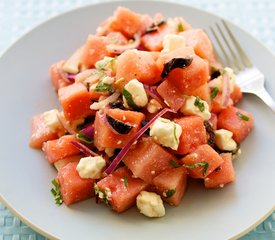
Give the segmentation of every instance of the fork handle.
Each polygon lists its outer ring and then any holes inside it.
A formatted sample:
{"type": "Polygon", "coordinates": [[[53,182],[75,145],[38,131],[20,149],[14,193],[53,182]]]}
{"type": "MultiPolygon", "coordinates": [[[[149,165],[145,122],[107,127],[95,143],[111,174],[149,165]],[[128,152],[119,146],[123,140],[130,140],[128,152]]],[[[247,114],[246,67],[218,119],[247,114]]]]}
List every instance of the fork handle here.
{"type": "Polygon", "coordinates": [[[270,108],[273,112],[274,114],[275,112],[275,101],[274,101],[266,90],[265,88],[262,88],[258,90],[255,94],[265,102],[267,106],[271,107],[270,108]]]}

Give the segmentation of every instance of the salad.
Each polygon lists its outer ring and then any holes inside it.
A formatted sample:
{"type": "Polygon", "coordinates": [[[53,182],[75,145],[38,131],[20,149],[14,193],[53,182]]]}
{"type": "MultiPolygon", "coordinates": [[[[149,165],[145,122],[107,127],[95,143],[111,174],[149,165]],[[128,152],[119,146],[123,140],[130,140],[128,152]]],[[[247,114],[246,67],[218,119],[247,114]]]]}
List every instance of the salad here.
{"type": "Polygon", "coordinates": [[[248,136],[254,125],[253,117],[250,113],[235,106],[244,96],[236,83],[233,69],[223,66],[216,60],[211,41],[202,29],[193,28],[182,17],[166,18],[159,13],[151,16],[134,12],[124,7],[118,7],[112,16],[105,20],[70,57],[53,64],[50,68],[51,81],[60,103],[60,109],[48,109],[44,112],[33,116],[31,129],[30,146],[42,150],[48,162],[57,169],[57,176],[52,182],[54,186],[51,190],[56,203],[69,205],[94,197],[98,203],[104,203],[119,214],[136,205],[140,212],[149,217],[161,217],[165,215],[165,204],[178,206],[186,193],[189,178],[197,179],[208,189],[220,189],[235,180],[233,161],[241,153],[240,144],[248,136]]]}

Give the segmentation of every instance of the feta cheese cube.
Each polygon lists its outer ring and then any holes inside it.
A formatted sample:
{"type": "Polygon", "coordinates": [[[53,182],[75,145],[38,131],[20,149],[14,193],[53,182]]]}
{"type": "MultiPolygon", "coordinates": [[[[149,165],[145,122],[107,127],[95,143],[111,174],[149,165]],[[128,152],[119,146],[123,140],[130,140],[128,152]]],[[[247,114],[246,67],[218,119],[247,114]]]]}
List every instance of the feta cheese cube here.
{"type": "Polygon", "coordinates": [[[174,50],[179,48],[184,47],[186,46],[186,42],[184,37],[180,35],[174,34],[166,34],[163,41],[163,50],[160,52],[167,53],[165,52],[170,52],[174,50]]]}
{"type": "Polygon", "coordinates": [[[106,161],[100,156],[97,156],[93,157],[87,157],[81,158],[76,168],[81,178],[91,178],[96,179],[100,178],[104,167],[106,166],[106,161]]]}
{"type": "Polygon", "coordinates": [[[215,143],[219,149],[227,151],[232,151],[236,149],[237,147],[237,143],[232,139],[233,134],[232,132],[225,129],[218,129],[220,130],[215,130],[215,143]]]}
{"type": "Polygon", "coordinates": [[[162,105],[156,100],[155,99],[151,99],[148,104],[147,107],[148,112],[153,114],[154,113],[158,112],[161,108],[162,110],[162,105]]]}
{"type": "Polygon", "coordinates": [[[202,117],[205,120],[209,120],[211,116],[211,114],[209,110],[209,106],[207,102],[197,97],[193,96],[187,96],[185,102],[183,105],[180,110],[183,114],[190,115],[194,115],[202,117]]]}
{"type": "Polygon", "coordinates": [[[58,115],[59,113],[57,109],[52,109],[54,110],[47,111],[43,113],[43,117],[46,124],[50,129],[51,131],[56,133],[57,132],[63,129],[63,127],[59,120],[58,115]]]}
{"type": "MultiPolygon", "coordinates": [[[[134,104],[139,107],[142,107],[146,106],[148,102],[148,98],[145,90],[143,84],[136,79],[133,79],[127,83],[124,87],[125,91],[126,90],[131,94],[134,104]]],[[[123,101],[126,108],[130,108],[128,104],[127,100],[123,95],[123,101]]]]}
{"type": "Polygon", "coordinates": [[[161,198],[158,194],[152,192],[142,191],[137,197],[136,201],[137,207],[141,213],[148,217],[161,217],[165,215],[165,210],[162,199],[161,198]]]}
{"type": "Polygon", "coordinates": [[[163,118],[159,118],[151,125],[150,130],[150,136],[152,136],[156,142],[166,147],[169,147],[174,150],[177,150],[179,143],[179,139],[182,132],[182,129],[180,125],[168,119],[163,118]]]}

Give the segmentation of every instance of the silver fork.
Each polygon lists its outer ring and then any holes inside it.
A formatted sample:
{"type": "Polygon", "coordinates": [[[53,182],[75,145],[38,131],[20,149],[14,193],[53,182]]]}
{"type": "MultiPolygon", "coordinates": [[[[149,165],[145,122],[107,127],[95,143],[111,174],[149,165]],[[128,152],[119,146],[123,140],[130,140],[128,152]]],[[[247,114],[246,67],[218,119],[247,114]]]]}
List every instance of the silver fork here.
{"type": "MultiPolygon", "coordinates": [[[[269,106],[271,110],[275,113],[275,103],[274,101],[266,90],[264,86],[264,76],[262,72],[256,67],[252,63],[234,36],[232,32],[229,28],[226,22],[222,20],[224,31],[218,23],[216,23],[216,28],[218,31],[216,32],[213,27],[210,27],[211,32],[215,39],[221,51],[224,56],[223,62],[225,66],[229,66],[235,71],[237,84],[239,85],[243,93],[250,93],[254,94],[260,98],[269,106]]],[[[222,60],[216,48],[215,51],[219,60],[222,60]]]]}

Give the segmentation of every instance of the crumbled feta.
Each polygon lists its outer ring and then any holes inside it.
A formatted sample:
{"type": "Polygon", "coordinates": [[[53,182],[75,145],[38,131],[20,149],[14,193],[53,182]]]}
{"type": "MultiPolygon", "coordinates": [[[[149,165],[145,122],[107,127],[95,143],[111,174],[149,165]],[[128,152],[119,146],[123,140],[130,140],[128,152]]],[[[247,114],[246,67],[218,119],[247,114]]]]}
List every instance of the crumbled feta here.
{"type": "Polygon", "coordinates": [[[148,217],[161,217],[165,215],[165,210],[162,199],[161,198],[158,194],[152,192],[142,191],[137,197],[136,201],[137,207],[141,213],[148,217]]]}
{"type": "Polygon", "coordinates": [[[156,100],[155,99],[151,99],[147,105],[147,109],[149,113],[153,113],[151,114],[158,112],[161,108],[162,110],[162,107],[160,103],[156,100]]]}
{"type": "Polygon", "coordinates": [[[105,148],[105,150],[104,150],[108,157],[112,157],[114,154],[115,148],[105,148]]]}
{"type": "Polygon", "coordinates": [[[43,113],[43,117],[46,124],[50,129],[53,132],[57,132],[64,128],[63,127],[59,120],[58,115],[59,113],[57,109],[52,109],[54,110],[47,111],[43,113]]]}
{"type": "Polygon", "coordinates": [[[104,57],[103,59],[96,62],[95,65],[96,69],[101,70],[109,70],[113,71],[114,66],[114,62],[115,58],[109,57],[104,57]]]}
{"type": "Polygon", "coordinates": [[[184,37],[180,35],[174,34],[166,34],[163,41],[163,50],[160,52],[164,52],[164,53],[172,51],[179,48],[184,47],[186,46],[186,42],[184,37]]]}
{"type": "Polygon", "coordinates": [[[224,68],[220,76],[212,80],[211,79],[210,85],[212,88],[216,87],[220,90],[218,91],[222,91],[224,82],[224,78],[227,73],[227,77],[229,78],[230,92],[231,93],[233,92],[235,84],[236,84],[235,75],[233,69],[227,67],[225,68],[224,68]]]}
{"type": "Polygon", "coordinates": [[[215,143],[219,149],[228,151],[232,151],[236,149],[237,147],[237,143],[232,139],[233,134],[232,132],[225,129],[218,129],[220,130],[215,130],[215,143]]]}
{"type": "Polygon", "coordinates": [[[152,136],[156,142],[166,147],[169,147],[174,150],[177,150],[179,143],[179,139],[182,132],[182,129],[180,125],[168,119],[163,118],[159,118],[151,125],[150,130],[150,136],[152,136]]]}
{"type": "Polygon", "coordinates": [[[209,120],[211,116],[211,114],[209,110],[209,106],[207,102],[197,97],[193,96],[187,96],[185,102],[183,105],[180,110],[183,114],[190,115],[196,115],[201,117],[205,120],[209,120]],[[199,101],[199,104],[197,104],[197,101],[199,101]]]}
{"type": "Polygon", "coordinates": [[[108,84],[111,85],[114,81],[115,79],[112,77],[107,76],[103,78],[102,81],[104,84],[108,84]]]}
{"type": "Polygon", "coordinates": [[[106,161],[100,156],[96,156],[94,157],[87,157],[81,158],[76,168],[81,178],[90,178],[97,179],[101,177],[102,171],[103,169],[106,165],[106,161]]]}
{"type": "MultiPolygon", "coordinates": [[[[126,90],[131,94],[133,102],[134,102],[136,106],[141,107],[142,107],[146,106],[148,102],[148,98],[145,90],[143,84],[136,79],[133,79],[127,83],[124,87],[125,91],[126,90]]],[[[126,108],[129,108],[127,101],[127,100],[123,95],[123,101],[126,108]]]]}

